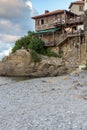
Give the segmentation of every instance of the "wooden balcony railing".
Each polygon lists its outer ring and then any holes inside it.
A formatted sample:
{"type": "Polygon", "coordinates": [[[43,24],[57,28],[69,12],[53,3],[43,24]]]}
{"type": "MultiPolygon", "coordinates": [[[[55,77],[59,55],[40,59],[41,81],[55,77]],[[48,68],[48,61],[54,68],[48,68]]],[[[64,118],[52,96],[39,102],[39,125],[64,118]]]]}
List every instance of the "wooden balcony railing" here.
{"type": "Polygon", "coordinates": [[[45,43],[45,46],[58,46],[70,37],[74,37],[84,35],[84,31],[80,32],[82,31],[74,31],[76,32],[71,33],[73,32],[68,32],[60,35],[58,39],[59,40],[55,40],[51,42],[47,43],[45,43]]]}
{"type": "Polygon", "coordinates": [[[61,19],[58,19],[58,20],[54,22],[54,26],[62,26],[66,25],[79,24],[83,23],[84,19],[84,17],[82,16],[74,18],[61,19]]]}

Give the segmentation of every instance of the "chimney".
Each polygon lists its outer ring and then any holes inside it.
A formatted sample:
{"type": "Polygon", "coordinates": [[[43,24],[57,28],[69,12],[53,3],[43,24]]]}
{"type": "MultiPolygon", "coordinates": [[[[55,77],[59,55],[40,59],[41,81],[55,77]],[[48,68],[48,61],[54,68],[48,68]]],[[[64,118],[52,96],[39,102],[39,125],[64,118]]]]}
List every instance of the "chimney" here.
{"type": "Polygon", "coordinates": [[[45,14],[49,13],[49,10],[45,10],[45,14]]]}

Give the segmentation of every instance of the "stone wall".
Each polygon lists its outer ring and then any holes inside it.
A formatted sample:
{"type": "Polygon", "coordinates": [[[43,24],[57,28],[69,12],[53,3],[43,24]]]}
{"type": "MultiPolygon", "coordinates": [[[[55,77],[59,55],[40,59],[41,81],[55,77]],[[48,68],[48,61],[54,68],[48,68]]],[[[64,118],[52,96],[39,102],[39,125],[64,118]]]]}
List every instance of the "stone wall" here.
{"type": "Polygon", "coordinates": [[[71,38],[67,40],[66,41],[63,45],[61,45],[59,50],[60,52],[61,53],[62,53],[65,63],[65,65],[69,68],[76,68],[79,64],[79,46],[78,48],[76,41],[75,43],[75,38],[71,38]]]}
{"type": "Polygon", "coordinates": [[[71,37],[69,38],[61,44],[59,45],[61,46],[49,47],[50,49],[58,54],[61,54],[62,55],[66,65],[68,68],[75,68],[82,64],[86,63],[87,59],[87,41],[86,43],[87,39],[87,35],[86,34],[85,41],[83,40],[81,44],[80,41],[80,37],[71,37]]]}
{"type": "Polygon", "coordinates": [[[53,28],[55,28],[54,24],[57,22],[62,22],[63,23],[67,21],[71,18],[75,18],[75,16],[73,16],[69,13],[67,12],[64,12],[60,13],[51,15],[47,16],[46,16],[39,18],[35,19],[35,29],[36,31],[48,29],[53,28]],[[65,15],[65,13],[66,13],[66,14],[65,15]]]}
{"type": "Polygon", "coordinates": [[[79,66],[81,64],[85,63],[87,58],[86,55],[86,44],[85,43],[79,44],[81,43],[75,41],[78,41],[78,37],[73,37],[75,38],[71,38],[67,40],[64,44],[65,45],[61,45],[59,48],[59,51],[62,52],[63,52],[63,57],[65,61],[66,66],[69,68],[75,68],[79,66]]]}
{"type": "Polygon", "coordinates": [[[49,43],[50,45],[50,43],[55,41],[56,42],[57,42],[61,34],[61,31],[57,31],[54,33],[52,32],[40,35],[40,37],[45,43],[49,43]]]}
{"type": "Polygon", "coordinates": [[[42,18],[39,18],[35,20],[35,29],[36,31],[41,30],[49,29],[50,28],[54,28],[54,23],[57,22],[58,19],[65,19],[65,15],[63,14],[55,14],[57,15],[53,15],[42,18]],[[42,19],[44,23],[42,25],[41,21],[42,19]]]}
{"type": "Polygon", "coordinates": [[[52,51],[58,54],[59,54],[59,47],[57,46],[53,47],[49,47],[51,50],[52,51]]]}

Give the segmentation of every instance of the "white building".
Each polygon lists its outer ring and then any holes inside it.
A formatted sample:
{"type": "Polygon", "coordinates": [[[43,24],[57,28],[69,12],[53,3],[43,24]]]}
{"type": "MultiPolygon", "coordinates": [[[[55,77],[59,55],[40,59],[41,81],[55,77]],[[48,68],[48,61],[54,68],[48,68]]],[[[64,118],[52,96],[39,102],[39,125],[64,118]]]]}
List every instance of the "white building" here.
{"type": "MultiPolygon", "coordinates": [[[[71,2],[70,7],[69,5],[69,10],[74,13],[78,15],[80,15],[84,14],[84,0],[81,0],[79,1],[71,2]]],[[[86,2],[87,0],[85,0],[86,2]]]]}
{"type": "Polygon", "coordinates": [[[87,0],[84,0],[84,11],[86,11],[87,9],[87,0]]]}
{"type": "MultiPolygon", "coordinates": [[[[84,14],[84,10],[86,10],[87,8],[87,0],[78,0],[80,1],[71,2],[70,7],[69,5],[69,10],[73,13],[78,14],[76,15],[80,16],[84,14]]],[[[82,25],[78,25],[76,29],[79,30],[81,29],[84,30],[84,25],[80,24],[82,25]]]]}

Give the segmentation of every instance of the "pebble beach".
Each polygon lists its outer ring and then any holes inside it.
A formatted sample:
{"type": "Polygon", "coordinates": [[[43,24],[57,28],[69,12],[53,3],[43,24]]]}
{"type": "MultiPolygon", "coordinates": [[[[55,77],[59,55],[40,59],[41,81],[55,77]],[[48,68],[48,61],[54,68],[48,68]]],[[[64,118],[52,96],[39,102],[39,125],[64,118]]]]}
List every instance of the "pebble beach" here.
{"type": "Polygon", "coordinates": [[[73,74],[66,75],[57,77],[53,77],[39,78],[21,81],[17,81],[11,80],[9,77],[9,80],[5,78],[1,77],[0,78],[0,126],[0,130],[87,130],[87,72],[80,72],[79,75],[73,73],[73,74]]]}

